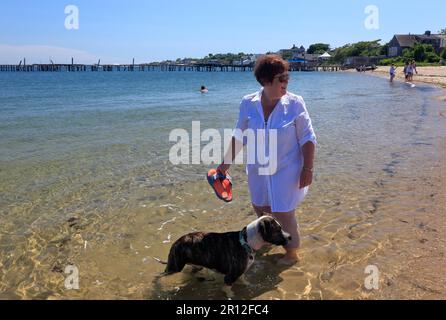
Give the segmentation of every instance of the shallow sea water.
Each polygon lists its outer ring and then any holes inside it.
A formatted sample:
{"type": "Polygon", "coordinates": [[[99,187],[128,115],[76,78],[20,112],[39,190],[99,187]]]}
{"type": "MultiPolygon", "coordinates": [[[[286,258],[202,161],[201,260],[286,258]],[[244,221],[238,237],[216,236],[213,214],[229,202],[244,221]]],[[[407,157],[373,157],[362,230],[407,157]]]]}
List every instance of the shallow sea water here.
{"type": "MultiPolygon", "coordinates": [[[[158,279],[164,267],[153,258],[166,259],[171,244],[183,234],[193,231],[236,231],[256,218],[250,203],[244,166],[232,168],[235,200],[229,204],[218,201],[205,179],[205,174],[212,165],[172,165],[169,161],[169,132],[176,127],[191,130],[191,121],[201,121],[202,128],[232,128],[235,122],[241,97],[259,89],[250,73],[116,73],[109,74],[53,74],[0,74],[0,298],[49,299],[225,299],[222,276],[207,270],[194,275],[188,270],[170,277],[158,279]],[[71,264],[79,269],[79,290],[66,290],[64,269],[71,264]],[[211,90],[206,96],[197,92],[202,83],[211,90]]],[[[274,248],[257,256],[255,263],[245,276],[249,284],[237,283],[233,289],[236,299],[361,299],[385,297],[382,292],[403,269],[405,261],[415,258],[424,251],[416,230],[430,228],[428,216],[443,213],[444,187],[436,170],[445,168],[438,148],[444,148],[445,119],[440,113],[446,110],[445,103],[434,98],[441,94],[438,90],[422,84],[413,89],[401,83],[390,84],[382,79],[358,74],[330,73],[293,73],[288,90],[304,97],[318,137],[318,145],[314,183],[306,200],[296,212],[302,235],[301,261],[297,265],[287,268],[276,265],[284,249],[274,248]],[[368,264],[379,267],[381,291],[368,291],[364,284],[368,264]]],[[[392,298],[413,297],[419,288],[408,286],[392,298]]]]}

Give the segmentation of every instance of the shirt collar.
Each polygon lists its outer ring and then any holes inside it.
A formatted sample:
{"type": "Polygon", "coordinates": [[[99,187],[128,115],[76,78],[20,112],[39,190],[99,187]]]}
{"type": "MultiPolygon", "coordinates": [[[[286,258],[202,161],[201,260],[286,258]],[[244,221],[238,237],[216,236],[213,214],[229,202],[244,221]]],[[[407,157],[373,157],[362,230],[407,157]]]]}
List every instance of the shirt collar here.
{"type": "Polygon", "coordinates": [[[252,100],[254,102],[261,101],[261,96],[263,91],[263,87],[261,90],[257,92],[252,100]]]}
{"type": "MultiPolygon", "coordinates": [[[[289,98],[288,91],[287,94],[283,96],[280,100],[280,104],[284,107],[284,112],[287,113],[287,110],[290,103],[289,98]]],[[[257,92],[252,100],[254,102],[261,102],[261,98],[263,91],[263,87],[261,90],[257,92]]]]}

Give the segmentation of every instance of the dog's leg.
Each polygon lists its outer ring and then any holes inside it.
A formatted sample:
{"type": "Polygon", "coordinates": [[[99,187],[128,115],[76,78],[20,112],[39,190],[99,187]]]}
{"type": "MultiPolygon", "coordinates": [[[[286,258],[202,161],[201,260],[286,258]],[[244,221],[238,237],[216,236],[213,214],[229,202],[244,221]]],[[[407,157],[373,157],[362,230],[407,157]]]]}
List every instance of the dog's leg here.
{"type": "Polygon", "coordinates": [[[203,271],[203,267],[194,265],[192,265],[192,268],[191,273],[195,274],[201,271],[202,269],[203,271]]]}
{"type": "Polygon", "coordinates": [[[224,280],[225,284],[229,286],[232,286],[237,280],[241,275],[242,277],[243,272],[235,272],[233,271],[225,275],[224,280]]]}
{"type": "Polygon", "coordinates": [[[184,259],[183,255],[181,254],[173,247],[170,252],[169,255],[167,265],[165,271],[166,274],[170,274],[177,273],[182,271],[186,264],[186,262],[184,259]]]}
{"type": "Polygon", "coordinates": [[[235,295],[233,291],[232,290],[232,286],[226,285],[224,285],[223,290],[226,295],[227,298],[230,299],[234,298],[235,295]]]}
{"type": "Polygon", "coordinates": [[[249,286],[250,284],[247,280],[245,275],[244,274],[240,276],[239,279],[240,283],[241,283],[246,286],[249,286]]]}
{"type": "Polygon", "coordinates": [[[236,282],[239,277],[243,275],[246,269],[246,263],[244,264],[235,264],[230,267],[229,272],[225,275],[224,280],[225,284],[231,286],[236,282]]]}

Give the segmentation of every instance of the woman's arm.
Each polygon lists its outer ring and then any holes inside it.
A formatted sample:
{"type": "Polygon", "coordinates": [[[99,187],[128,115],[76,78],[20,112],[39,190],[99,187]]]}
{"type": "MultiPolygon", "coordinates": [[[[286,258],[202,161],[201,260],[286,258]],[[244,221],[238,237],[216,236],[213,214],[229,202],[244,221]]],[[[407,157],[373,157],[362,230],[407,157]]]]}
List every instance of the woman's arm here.
{"type": "Polygon", "coordinates": [[[231,143],[224,157],[224,159],[222,163],[217,169],[224,173],[228,171],[231,165],[232,164],[239,153],[243,148],[243,143],[235,138],[236,137],[232,137],[231,143]]]}
{"type": "Polygon", "coordinates": [[[312,184],[313,174],[313,170],[315,151],[315,146],[313,142],[309,141],[302,147],[302,151],[304,160],[304,164],[300,178],[300,187],[301,189],[309,186],[312,184]]]}

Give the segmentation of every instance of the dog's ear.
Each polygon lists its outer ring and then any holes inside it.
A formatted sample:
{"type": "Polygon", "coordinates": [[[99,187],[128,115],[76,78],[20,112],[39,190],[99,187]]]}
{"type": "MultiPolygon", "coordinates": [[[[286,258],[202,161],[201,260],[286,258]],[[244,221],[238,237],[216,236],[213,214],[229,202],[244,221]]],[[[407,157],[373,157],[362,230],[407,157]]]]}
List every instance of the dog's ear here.
{"type": "Polygon", "coordinates": [[[267,219],[263,219],[259,222],[259,226],[258,226],[260,234],[261,234],[264,239],[266,239],[267,236],[271,234],[271,220],[267,219]]]}

